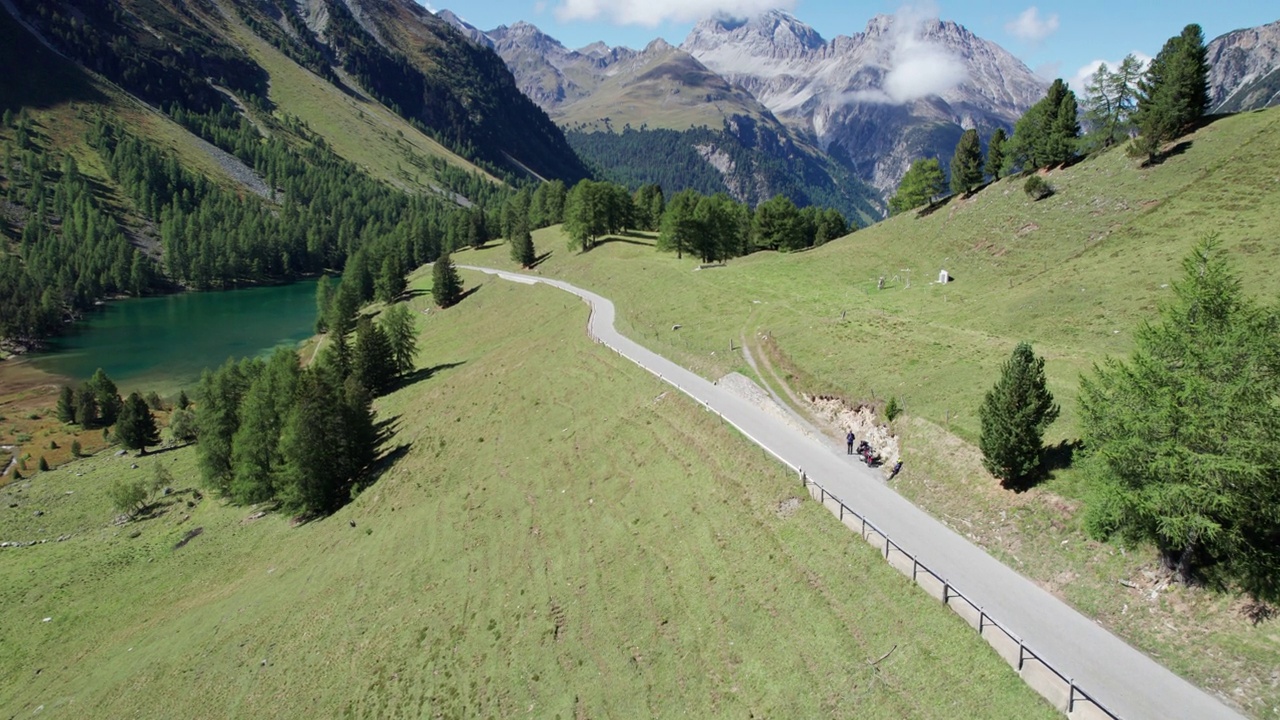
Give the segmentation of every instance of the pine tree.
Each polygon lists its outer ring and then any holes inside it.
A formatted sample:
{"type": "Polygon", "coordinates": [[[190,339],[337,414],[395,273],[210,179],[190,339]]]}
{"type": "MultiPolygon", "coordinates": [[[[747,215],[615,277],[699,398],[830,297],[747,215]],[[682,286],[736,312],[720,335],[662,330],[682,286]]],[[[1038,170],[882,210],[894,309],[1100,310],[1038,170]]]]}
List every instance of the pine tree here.
{"type": "Polygon", "coordinates": [[[1191,24],[1186,26],[1180,35],[1170,38],[1148,67],[1146,74],[1139,83],[1135,120],[1141,135],[1131,151],[1136,155],[1144,156],[1149,163],[1159,158],[1162,146],[1186,132],[1203,117],[1209,106],[1207,50],[1200,25],[1191,24]]]}
{"type": "Polygon", "coordinates": [[[234,475],[232,462],[233,440],[240,423],[240,402],[249,386],[260,371],[260,362],[228,360],[216,371],[205,371],[197,391],[199,410],[197,414],[198,462],[207,485],[224,493],[228,492],[234,475]]]}
{"type": "Polygon", "coordinates": [[[956,146],[950,167],[951,176],[950,183],[952,192],[958,194],[968,193],[983,182],[983,160],[979,135],[977,129],[969,129],[963,133],[956,146]]]}
{"type": "Polygon", "coordinates": [[[1003,128],[997,128],[990,139],[988,145],[988,150],[984,170],[984,175],[998,180],[1002,174],[1004,162],[1004,148],[1007,137],[1003,128]]]}
{"type": "Polygon", "coordinates": [[[175,404],[176,409],[181,410],[186,410],[190,405],[190,401],[185,389],[181,389],[175,404]]]}
{"type": "Polygon", "coordinates": [[[1012,139],[1005,146],[1004,168],[1006,172],[1016,169],[1045,168],[1068,162],[1076,156],[1079,131],[1077,98],[1062,79],[1056,79],[1050,86],[1045,96],[1028,110],[1016,123],[1012,139]]]}
{"type": "Polygon", "coordinates": [[[531,268],[537,262],[536,250],[531,232],[526,224],[518,229],[516,234],[511,242],[511,259],[519,264],[524,268],[531,268]]]}
{"type": "Polygon", "coordinates": [[[449,308],[460,300],[462,292],[462,284],[456,269],[448,252],[439,257],[434,264],[432,293],[436,304],[442,308],[449,308]]]}
{"type": "Polygon", "coordinates": [[[333,285],[327,273],[321,276],[316,287],[316,301],[317,317],[315,327],[317,334],[328,330],[328,319],[330,315],[330,309],[335,295],[333,285]]]}
{"type": "Polygon", "coordinates": [[[353,362],[351,376],[355,378],[374,396],[382,394],[388,390],[396,373],[396,367],[390,342],[380,326],[373,323],[368,316],[362,316],[357,324],[356,339],[353,349],[353,362]]]}
{"type": "Polygon", "coordinates": [[[889,201],[890,214],[898,214],[928,204],[937,196],[943,193],[945,188],[945,177],[936,158],[915,160],[902,179],[896,194],[889,201]]]}
{"type": "Polygon", "coordinates": [[[122,404],[116,424],[116,438],[127,449],[138,450],[140,455],[145,454],[146,447],[158,444],[160,439],[155,419],[145,401],[137,392],[132,392],[122,404]]]}
{"type": "Polygon", "coordinates": [[[1174,299],[1161,308],[1161,322],[1138,327],[1129,361],[1109,360],[1082,379],[1080,398],[1090,489],[1084,524],[1091,534],[1154,543],[1166,563],[1186,578],[1207,574],[1271,602],[1280,601],[1280,482],[1280,403],[1280,318],[1274,308],[1262,308],[1244,294],[1239,279],[1228,264],[1226,251],[1214,238],[1200,242],[1183,262],[1183,278],[1174,285],[1174,299]]]}
{"type": "Polygon", "coordinates": [[[791,199],[783,195],[779,194],[761,203],[757,206],[754,218],[754,230],[757,242],[762,246],[780,250],[794,250],[806,246],[799,210],[791,199]]]}
{"type": "Polygon", "coordinates": [[[417,350],[417,332],[412,314],[404,302],[387,308],[382,314],[380,322],[389,343],[395,371],[398,376],[403,376],[413,371],[417,350]]]}
{"type": "Polygon", "coordinates": [[[95,397],[99,416],[103,425],[111,425],[115,423],[121,409],[121,400],[118,393],[117,387],[102,368],[98,368],[88,382],[95,397]]]}
{"type": "Polygon", "coordinates": [[[61,388],[56,411],[58,419],[63,423],[72,424],[76,422],[76,406],[75,393],[71,387],[65,385],[61,388]]]}
{"type": "Polygon", "coordinates": [[[98,423],[98,407],[95,392],[87,381],[81,385],[80,390],[75,394],[76,399],[75,416],[82,428],[89,428],[98,423]]]}
{"type": "Polygon", "coordinates": [[[1044,370],[1044,359],[1035,356],[1029,343],[1023,342],[1016,347],[1011,357],[1002,367],[1001,377],[986,395],[980,409],[981,433],[979,442],[984,458],[984,466],[1007,487],[1015,486],[1029,478],[1040,467],[1043,431],[1058,417],[1059,409],[1048,390],[1044,370]]]}
{"type": "Polygon", "coordinates": [[[666,205],[664,213],[660,221],[660,233],[655,247],[660,251],[675,251],[678,259],[682,259],[683,252],[691,248],[693,237],[699,230],[694,216],[699,196],[695,190],[687,189],[674,195],[666,205]]]}

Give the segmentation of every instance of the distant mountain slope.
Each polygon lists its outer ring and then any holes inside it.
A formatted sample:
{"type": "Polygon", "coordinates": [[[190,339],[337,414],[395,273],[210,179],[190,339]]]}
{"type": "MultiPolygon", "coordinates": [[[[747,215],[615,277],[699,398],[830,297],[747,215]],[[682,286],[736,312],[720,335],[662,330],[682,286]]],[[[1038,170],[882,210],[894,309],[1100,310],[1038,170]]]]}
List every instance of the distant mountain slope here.
{"type": "Polygon", "coordinates": [[[1210,94],[1212,111],[1217,113],[1245,111],[1280,104],[1280,21],[1259,27],[1233,31],[1212,40],[1207,47],[1210,66],[1210,94]]]}
{"type": "Polygon", "coordinates": [[[977,127],[985,137],[997,127],[1009,128],[1028,107],[1042,97],[1047,84],[1008,52],[951,21],[877,15],[862,33],[825,40],[815,31],[786,12],[771,11],[746,21],[715,19],[700,22],[680,47],[732,82],[747,89],[785,123],[852,166],[860,177],[886,193],[894,187],[912,160],[926,155],[948,160],[963,129],[977,127]]]}
{"type": "Polygon", "coordinates": [[[640,51],[597,44],[573,51],[525,21],[483,33],[446,10],[438,15],[476,43],[492,48],[506,61],[522,91],[569,131],[571,145],[606,176],[632,186],[656,181],[669,193],[690,187],[705,193],[725,192],[742,201],[757,203],[781,192],[801,205],[820,204],[835,207],[862,225],[880,216],[879,197],[839,162],[833,161],[811,144],[801,141],[748,91],[733,84],[682,49],[657,39],[640,51]]]}

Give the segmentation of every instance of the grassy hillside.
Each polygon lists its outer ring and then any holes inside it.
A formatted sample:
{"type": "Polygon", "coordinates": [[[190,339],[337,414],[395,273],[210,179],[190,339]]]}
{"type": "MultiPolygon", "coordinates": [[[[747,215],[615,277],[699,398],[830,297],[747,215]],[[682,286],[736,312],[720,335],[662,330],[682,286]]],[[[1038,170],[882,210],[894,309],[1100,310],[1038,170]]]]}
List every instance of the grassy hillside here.
{"type": "Polygon", "coordinates": [[[500,717],[644,716],[1055,717],[962,621],[919,592],[813,502],[786,503],[801,494],[788,473],[693,403],[584,336],[586,307],[560,292],[467,277],[479,290],[451,311],[419,315],[428,378],[379,401],[378,410],[394,430],[391,465],[380,480],[334,517],[291,528],[288,518],[193,496],[194,454],[188,447],[137,458],[99,454],[1,489],[0,540],[49,540],[43,545],[0,549],[0,595],[6,651],[0,657],[0,706],[5,714],[93,714],[144,717],[258,715],[500,717]],[[151,472],[153,463],[171,468],[177,492],[164,498],[155,517],[115,527],[104,493],[111,478],[151,472]]]}
{"type": "MultiPolygon", "coordinates": [[[[900,216],[806,253],[784,256],[761,253],[708,271],[653,250],[645,237],[605,243],[586,256],[570,254],[556,228],[534,235],[540,252],[553,251],[537,272],[573,280],[617,301],[623,331],[712,378],[731,370],[750,373],[737,347],[747,343],[779,370],[765,381],[866,402],[897,396],[907,412],[894,426],[904,445],[906,468],[897,483],[900,491],[1022,572],[1032,577],[1189,678],[1232,699],[1257,717],[1280,717],[1280,689],[1274,683],[1280,648],[1274,622],[1255,627],[1243,613],[1244,599],[1168,583],[1149,550],[1134,552],[1085,540],[1078,526],[1082,478],[1068,466],[1027,494],[1005,493],[981,467],[976,449],[978,405],[1017,341],[1027,339],[1046,357],[1049,386],[1063,408],[1045,440],[1051,444],[1078,438],[1077,380],[1100,359],[1129,352],[1133,330],[1169,297],[1182,259],[1199,238],[1215,232],[1234,256],[1248,293],[1267,301],[1280,295],[1280,278],[1272,272],[1280,252],[1280,187],[1273,169],[1280,164],[1280,110],[1221,118],[1189,137],[1161,166],[1139,169],[1120,149],[1044,176],[1057,193],[1034,203],[1021,191],[1022,179],[1004,179],[969,197],[926,212],[900,216]],[[943,268],[956,279],[945,286],[934,282],[943,268]]],[[[505,247],[464,261],[503,264],[505,247]]]]}

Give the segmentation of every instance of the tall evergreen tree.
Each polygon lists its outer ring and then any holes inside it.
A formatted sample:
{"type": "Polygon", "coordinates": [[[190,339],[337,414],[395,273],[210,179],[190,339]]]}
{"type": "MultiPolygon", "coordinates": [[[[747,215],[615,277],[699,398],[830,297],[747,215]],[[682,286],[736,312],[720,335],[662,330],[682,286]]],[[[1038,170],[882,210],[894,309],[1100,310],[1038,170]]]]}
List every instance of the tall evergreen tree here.
{"type": "Polygon", "coordinates": [[[757,206],[754,218],[754,230],[757,241],[761,246],[781,250],[796,250],[808,246],[801,221],[800,212],[792,200],[784,195],[779,194],[761,203],[757,206]]]}
{"type": "Polygon", "coordinates": [[[1035,356],[1029,343],[1021,342],[1015,349],[1011,357],[1002,367],[1001,377],[986,395],[980,410],[981,432],[979,444],[984,456],[984,466],[1007,486],[1014,486],[1030,477],[1041,465],[1043,431],[1058,417],[1059,410],[1047,388],[1043,358],[1035,356]]]}
{"type": "Polygon", "coordinates": [[[462,293],[462,282],[452,261],[450,254],[446,252],[435,261],[433,269],[433,277],[432,294],[436,304],[442,308],[449,308],[460,300],[462,293]]]}
{"type": "Polygon", "coordinates": [[[524,268],[531,268],[537,262],[536,250],[531,232],[526,224],[519,227],[510,242],[510,256],[513,261],[519,264],[524,268]]]}
{"type": "Polygon", "coordinates": [[[146,453],[146,447],[158,444],[160,439],[155,419],[145,400],[136,392],[132,392],[122,404],[116,424],[115,437],[127,449],[138,450],[140,455],[146,453]]]}
{"type": "Polygon", "coordinates": [[[64,423],[71,424],[76,422],[76,410],[75,393],[71,387],[63,385],[60,392],[56,410],[58,419],[64,423]]]}
{"type": "Polygon", "coordinates": [[[1006,143],[1004,166],[1006,173],[1012,170],[1050,167],[1070,161],[1076,156],[1079,132],[1078,105],[1075,95],[1062,79],[1056,79],[1050,86],[1045,96],[1028,110],[1015,125],[1013,137],[1006,143]]]}
{"type": "Polygon", "coordinates": [[[279,497],[287,508],[312,513],[332,511],[338,506],[348,479],[349,464],[345,461],[343,452],[345,423],[343,398],[324,372],[308,369],[300,375],[297,399],[289,413],[281,433],[280,452],[284,462],[280,475],[279,497]]]}
{"type": "Polygon", "coordinates": [[[661,221],[661,231],[655,247],[661,251],[675,251],[678,259],[682,258],[684,252],[692,247],[694,237],[699,230],[695,214],[699,197],[695,190],[684,190],[675,194],[666,205],[661,221]]]}
{"type": "Polygon", "coordinates": [[[81,384],[79,391],[75,395],[76,400],[75,413],[76,418],[82,428],[89,428],[98,423],[98,409],[96,397],[93,387],[87,382],[81,384]]]}
{"type": "Polygon", "coordinates": [[[979,135],[977,129],[969,129],[963,133],[956,146],[950,167],[951,176],[950,181],[951,191],[956,194],[962,194],[967,193],[982,183],[983,179],[983,159],[979,135]]]}
{"type": "Polygon", "coordinates": [[[993,133],[989,141],[984,171],[985,175],[997,180],[1001,177],[1004,164],[1004,149],[1007,138],[1004,128],[997,128],[993,133]]]}
{"type": "Polygon", "coordinates": [[[946,186],[945,179],[937,158],[915,160],[900,182],[897,192],[889,201],[890,214],[898,214],[928,204],[937,196],[943,193],[946,186]]]}
{"type": "Polygon", "coordinates": [[[198,442],[197,459],[207,486],[227,494],[234,476],[233,455],[233,439],[240,424],[240,406],[242,398],[260,371],[262,363],[246,360],[237,362],[229,358],[218,370],[204,372],[197,390],[199,409],[196,414],[198,442]]]}
{"type": "Polygon", "coordinates": [[[316,292],[317,318],[315,328],[317,332],[326,332],[329,326],[328,320],[334,297],[334,290],[333,285],[327,273],[322,275],[317,283],[316,292]]]}
{"type": "Polygon", "coordinates": [[[247,388],[239,404],[240,423],[232,439],[232,464],[233,478],[229,487],[230,496],[238,503],[252,503],[268,500],[274,495],[277,476],[283,463],[279,450],[280,433],[289,410],[295,400],[301,371],[296,351],[286,348],[277,348],[263,369],[247,388]]]}
{"type": "Polygon", "coordinates": [[[1141,134],[1133,149],[1134,154],[1147,157],[1148,163],[1158,158],[1164,144],[1187,132],[1207,111],[1209,105],[1207,48],[1199,25],[1191,24],[1186,26],[1180,35],[1170,38],[1148,67],[1145,75],[1139,83],[1135,121],[1141,134]]]}
{"type": "Polygon", "coordinates": [[[1262,308],[1246,296],[1222,246],[1212,237],[1198,244],[1183,263],[1183,278],[1174,285],[1174,298],[1161,309],[1161,322],[1139,326],[1129,361],[1109,360],[1082,379],[1080,399],[1091,490],[1084,523],[1091,534],[1153,543],[1167,564],[1187,578],[1205,574],[1272,602],[1280,600],[1280,439],[1280,317],[1275,308],[1262,308]]]}
{"type": "Polygon", "coordinates": [[[94,394],[100,420],[103,425],[111,425],[115,423],[120,412],[122,403],[116,385],[102,368],[98,368],[88,382],[94,394]]]}
{"type": "Polygon", "coordinates": [[[400,303],[391,306],[382,312],[380,323],[389,343],[396,375],[404,376],[414,369],[417,350],[417,332],[412,314],[405,303],[400,303]]]}
{"type": "Polygon", "coordinates": [[[376,324],[367,316],[362,316],[357,324],[356,339],[353,349],[352,377],[356,378],[373,396],[380,395],[388,390],[396,373],[396,367],[390,342],[380,326],[376,324]]]}

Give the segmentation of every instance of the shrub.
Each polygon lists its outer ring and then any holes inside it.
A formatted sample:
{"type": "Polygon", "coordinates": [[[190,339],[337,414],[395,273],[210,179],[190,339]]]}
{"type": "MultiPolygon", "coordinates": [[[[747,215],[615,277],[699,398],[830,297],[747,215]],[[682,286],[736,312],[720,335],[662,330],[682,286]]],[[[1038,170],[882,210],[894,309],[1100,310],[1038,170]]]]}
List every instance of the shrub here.
{"type": "Polygon", "coordinates": [[[42,472],[46,472],[50,469],[47,461],[44,456],[40,456],[38,463],[38,469],[42,472]]]}
{"type": "Polygon", "coordinates": [[[884,410],[886,419],[891,422],[901,415],[902,409],[895,395],[894,397],[889,397],[884,410]]]}
{"type": "Polygon", "coordinates": [[[82,448],[80,443],[78,439],[72,441],[71,446],[71,452],[74,457],[80,457],[82,448]]]}
{"type": "Polygon", "coordinates": [[[1054,191],[1052,187],[1038,175],[1032,174],[1025,182],[1023,188],[1025,193],[1035,201],[1039,200],[1052,195],[1054,191]]]}

